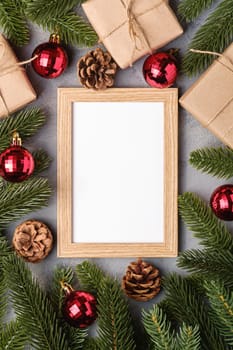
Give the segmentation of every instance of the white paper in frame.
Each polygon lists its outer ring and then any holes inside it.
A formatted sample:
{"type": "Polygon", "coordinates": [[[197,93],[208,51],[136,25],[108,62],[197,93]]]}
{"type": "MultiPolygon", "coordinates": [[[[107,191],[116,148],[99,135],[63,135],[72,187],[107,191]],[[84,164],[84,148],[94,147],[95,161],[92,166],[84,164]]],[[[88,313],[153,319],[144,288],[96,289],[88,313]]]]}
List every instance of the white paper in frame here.
{"type": "Polygon", "coordinates": [[[153,257],[172,257],[177,255],[177,149],[177,127],[178,123],[177,110],[177,89],[112,89],[98,92],[75,88],[61,88],[58,92],[58,257],[132,257],[136,256],[153,257]]]}

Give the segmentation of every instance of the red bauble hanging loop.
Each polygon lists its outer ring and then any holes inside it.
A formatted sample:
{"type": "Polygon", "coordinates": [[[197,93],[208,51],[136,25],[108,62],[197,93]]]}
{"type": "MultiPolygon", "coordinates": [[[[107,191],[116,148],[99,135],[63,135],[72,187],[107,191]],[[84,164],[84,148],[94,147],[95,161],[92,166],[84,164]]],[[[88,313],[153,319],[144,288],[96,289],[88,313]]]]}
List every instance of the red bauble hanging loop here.
{"type": "Polygon", "coordinates": [[[66,296],[63,305],[63,313],[64,317],[69,324],[74,327],[79,328],[85,328],[92,324],[96,319],[97,315],[96,304],[96,298],[90,293],[83,291],[77,291],[73,290],[71,286],[70,286],[65,283],[61,282],[62,288],[66,291],[66,296]]]}
{"type": "Polygon", "coordinates": [[[210,205],[215,215],[222,220],[231,221],[233,220],[233,185],[231,184],[226,184],[216,188],[216,189],[211,196],[210,203],[210,205]]]}
{"type": "Polygon", "coordinates": [[[173,54],[165,52],[161,52],[150,55],[145,61],[143,67],[143,74],[146,81],[151,87],[160,88],[167,88],[171,86],[175,83],[177,77],[178,71],[177,65],[177,61],[173,54]]]}
{"type": "Polygon", "coordinates": [[[41,44],[33,51],[32,57],[36,57],[32,62],[32,66],[36,72],[41,76],[45,78],[51,79],[56,78],[61,75],[67,66],[68,62],[68,57],[66,52],[64,48],[60,44],[60,37],[56,34],[51,34],[49,42],[41,44]]]}
{"type": "Polygon", "coordinates": [[[18,133],[14,131],[12,144],[4,151],[0,155],[0,175],[6,180],[12,182],[21,182],[25,180],[33,173],[34,169],[34,160],[32,154],[26,149],[21,146],[21,140],[18,133]]]}

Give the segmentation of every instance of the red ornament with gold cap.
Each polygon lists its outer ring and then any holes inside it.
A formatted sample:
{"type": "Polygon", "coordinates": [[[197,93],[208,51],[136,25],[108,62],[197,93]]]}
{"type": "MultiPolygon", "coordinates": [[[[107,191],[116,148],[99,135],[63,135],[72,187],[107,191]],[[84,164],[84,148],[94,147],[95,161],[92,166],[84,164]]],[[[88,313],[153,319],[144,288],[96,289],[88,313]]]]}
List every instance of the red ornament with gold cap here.
{"type": "Polygon", "coordinates": [[[60,41],[60,36],[57,34],[52,34],[50,37],[49,42],[43,43],[36,47],[31,57],[36,57],[32,62],[32,66],[36,72],[41,76],[45,78],[51,79],[56,78],[61,75],[66,68],[68,63],[68,57],[65,49],[61,46],[60,41]]]}
{"type": "Polygon", "coordinates": [[[68,284],[62,281],[61,282],[61,286],[66,294],[63,304],[63,308],[62,309],[65,320],[72,326],[78,328],[85,328],[92,324],[96,319],[97,315],[96,304],[96,298],[91,293],[84,291],[79,291],[81,290],[76,291],[68,284]]]}
{"type": "Polygon", "coordinates": [[[18,132],[14,132],[11,145],[5,150],[0,154],[0,175],[6,180],[12,182],[21,182],[27,179],[33,173],[34,169],[34,160],[32,155],[26,148],[22,147],[22,142],[18,132]]]}

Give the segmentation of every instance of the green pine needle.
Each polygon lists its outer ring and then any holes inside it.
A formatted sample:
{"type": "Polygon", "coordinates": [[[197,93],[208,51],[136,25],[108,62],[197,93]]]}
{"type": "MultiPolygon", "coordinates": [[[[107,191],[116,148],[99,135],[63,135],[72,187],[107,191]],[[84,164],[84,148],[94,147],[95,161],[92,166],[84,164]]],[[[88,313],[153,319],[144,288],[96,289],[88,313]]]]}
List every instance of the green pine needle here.
{"type": "Polygon", "coordinates": [[[220,250],[216,251],[212,250],[203,250],[193,249],[191,250],[187,250],[180,254],[177,261],[177,266],[185,269],[193,273],[197,273],[201,275],[206,279],[213,278],[218,278],[224,280],[225,285],[233,289],[233,268],[232,270],[233,262],[233,254],[228,250],[220,250]]]}
{"type": "Polygon", "coordinates": [[[8,298],[7,297],[7,286],[5,276],[2,270],[2,259],[10,254],[11,254],[11,250],[5,237],[0,236],[0,331],[2,327],[2,322],[6,312],[8,298]]]}
{"type": "Polygon", "coordinates": [[[177,338],[177,350],[199,350],[201,349],[200,345],[201,346],[200,342],[201,342],[200,334],[198,326],[193,327],[185,325],[184,323],[180,329],[180,333],[178,337],[177,338]]]}
{"type": "Polygon", "coordinates": [[[49,30],[50,32],[54,31],[54,28],[57,28],[62,40],[64,43],[77,46],[88,47],[94,46],[98,40],[97,36],[95,32],[89,24],[85,22],[82,18],[74,12],[70,11],[69,12],[62,14],[58,17],[51,17],[45,21],[37,24],[41,25],[45,30],[49,30]]]}
{"type": "Polygon", "coordinates": [[[22,259],[13,254],[8,257],[3,259],[4,270],[10,291],[11,298],[13,302],[15,312],[20,323],[24,328],[28,336],[31,346],[36,350],[56,350],[60,349],[65,350],[70,350],[66,341],[63,329],[59,327],[56,315],[50,302],[45,293],[41,289],[37,281],[32,276],[32,274],[22,259]]]}
{"type": "Polygon", "coordinates": [[[43,112],[38,108],[33,108],[27,109],[14,114],[0,122],[0,151],[2,151],[10,145],[13,130],[17,130],[20,134],[20,138],[21,137],[23,141],[27,138],[35,134],[38,130],[40,128],[45,124],[46,118],[43,112]]]}
{"type": "Polygon", "coordinates": [[[81,284],[82,288],[95,293],[99,290],[101,281],[105,278],[105,274],[104,273],[98,266],[94,264],[89,261],[85,261],[76,266],[76,270],[80,284],[81,284]]]}
{"type": "MultiPolygon", "coordinates": [[[[196,33],[194,37],[189,45],[189,48],[200,50],[222,53],[227,46],[231,44],[233,37],[233,0],[222,0],[214,12],[210,14],[205,23],[200,28],[196,33]]],[[[189,76],[193,76],[201,72],[207,68],[213,61],[217,57],[212,55],[195,53],[188,51],[185,55],[183,62],[183,71],[189,76]]],[[[196,1],[196,0],[192,2],[192,6],[196,1]]]]}
{"type": "Polygon", "coordinates": [[[47,179],[39,178],[32,178],[28,180],[21,183],[7,183],[3,182],[1,183],[0,200],[0,228],[4,227],[10,223],[19,219],[25,215],[31,212],[39,209],[47,205],[52,192],[52,190],[49,184],[47,179]]]}
{"type": "Polygon", "coordinates": [[[210,319],[209,310],[208,306],[201,292],[199,294],[199,286],[196,288],[195,280],[182,277],[176,274],[171,274],[164,281],[164,285],[166,296],[166,306],[169,316],[172,315],[172,319],[177,320],[181,324],[185,323],[194,327],[199,324],[201,339],[201,345],[203,350],[226,350],[223,339],[220,335],[218,330],[212,323],[210,319]]]}
{"type": "Polygon", "coordinates": [[[233,251],[233,238],[231,233],[227,229],[225,225],[219,220],[215,216],[212,212],[211,208],[206,205],[198,196],[192,193],[187,192],[179,196],[178,201],[180,214],[188,227],[193,232],[195,236],[201,240],[201,244],[205,246],[210,249],[216,250],[221,249],[229,250],[233,251]]]}
{"type": "Polygon", "coordinates": [[[25,331],[20,324],[16,321],[12,321],[11,323],[7,324],[4,328],[0,333],[0,349],[5,350],[24,350],[27,341],[27,337],[25,331]]]}
{"type": "Polygon", "coordinates": [[[33,176],[37,175],[42,172],[48,168],[51,162],[51,159],[44,150],[40,149],[32,153],[35,163],[35,169],[33,173],[33,176]]]}
{"type": "Polygon", "coordinates": [[[63,14],[74,8],[77,4],[78,0],[39,0],[41,1],[35,0],[27,0],[26,14],[29,16],[32,21],[39,22],[44,21],[44,17],[48,18],[53,17],[58,17],[63,14]]]}
{"type": "Polygon", "coordinates": [[[190,0],[181,0],[178,7],[178,12],[182,18],[186,20],[188,22],[190,22],[196,19],[203,11],[211,6],[216,0],[194,0],[196,1],[190,0]]]}
{"type": "Polygon", "coordinates": [[[109,277],[105,277],[100,283],[97,300],[98,300],[97,308],[98,312],[98,330],[100,349],[103,350],[115,349],[134,350],[136,347],[134,340],[134,335],[132,327],[132,322],[131,317],[129,313],[128,306],[124,298],[123,293],[120,286],[118,282],[109,277]]]}
{"type": "Polygon", "coordinates": [[[229,179],[229,178],[233,177],[233,150],[227,147],[220,147],[216,148],[212,147],[213,148],[205,148],[196,150],[191,152],[189,161],[192,166],[198,170],[200,170],[205,173],[210,174],[219,178],[229,179]]]}
{"type": "Polygon", "coordinates": [[[145,329],[148,334],[153,345],[152,349],[157,350],[166,350],[175,349],[175,338],[174,333],[171,329],[171,323],[167,319],[166,315],[163,311],[158,305],[154,305],[153,309],[147,312],[143,310],[142,314],[143,322],[145,329]]]}
{"type": "Polygon", "coordinates": [[[213,312],[212,317],[213,322],[214,322],[220,331],[225,340],[228,345],[233,346],[233,291],[225,288],[222,282],[213,281],[205,282],[205,287],[207,291],[207,295],[209,299],[211,307],[213,312]]]}
{"type": "Polygon", "coordinates": [[[83,350],[101,350],[101,348],[100,348],[98,343],[98,339],[94,338],[89,338],[84,344],[83,350]]]}
{"type": "Polygon", "coordinates": [[[28,43],[29,39],[29,31],[25,17],[23,15],[16,4],[15,1],[9,0],[1,0],[0,3],[0,27],[2,27],[3,31],[5,34],[15,45],[22,46],[28,43]]]}

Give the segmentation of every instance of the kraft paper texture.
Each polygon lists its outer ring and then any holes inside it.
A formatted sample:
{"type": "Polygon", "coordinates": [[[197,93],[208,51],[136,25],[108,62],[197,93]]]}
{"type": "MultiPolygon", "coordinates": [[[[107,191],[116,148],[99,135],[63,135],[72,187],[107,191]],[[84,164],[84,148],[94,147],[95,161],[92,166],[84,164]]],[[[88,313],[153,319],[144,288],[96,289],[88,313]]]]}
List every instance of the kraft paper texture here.
{"type": "Polygon", "coordinates": [[[183,33],[183,30],[173,12],[165,0],[134,0],[131,12],[136,20],[132,24],[137,34],[136,44],[137,48],[135,51],[135,42],[130,34],[129,25],[129,18],[127,12],[127,5],[129,0],[89,0],[81,4],[89,20],[103,43],[114,59],[121,68],[126,68],[141,57],[165,45],[183,33]],[[150,49],[144,40],[145,36],[149,44],[150,49]]]}
{"type": "Polygon", "coordinates": [[[231,44],[223,54],[225,56],[217,59],[214,62],[205,72],[187,91],[180,99],[180,104],[189,112],[205,127],[211,131],[225,144],[233,148],[233,44],[231,44]],[[229,58],[228,60],[224,58],[229,58]]]}
{"type": "Polygon", "coordinates": [[[18,61],[13,51],[8,43],[0,33],[0,118],[5,117],[26,105],[36,99],[36,94],[31,84],[28,79],[26,74],[24,68],[15,66],[18,61]]]}

